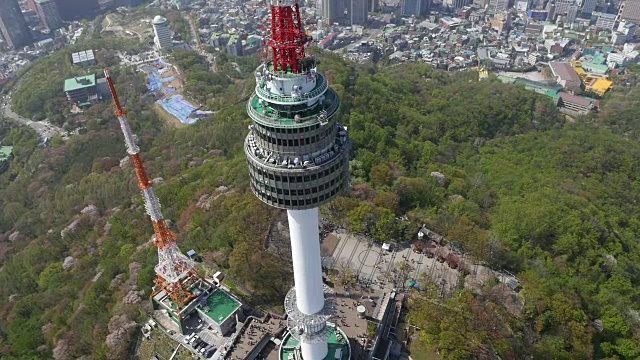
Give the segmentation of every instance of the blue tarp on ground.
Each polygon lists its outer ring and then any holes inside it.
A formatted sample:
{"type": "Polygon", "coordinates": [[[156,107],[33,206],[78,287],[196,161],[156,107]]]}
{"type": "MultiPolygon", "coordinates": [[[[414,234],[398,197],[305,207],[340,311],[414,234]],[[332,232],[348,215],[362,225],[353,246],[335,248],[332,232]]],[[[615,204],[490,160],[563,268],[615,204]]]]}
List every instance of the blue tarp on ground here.
{"type": "MultiPolygon", "coordinates": [[[[198,119],[207,116],[199,111],[196,113],[197,107],[187,101],[180,95],[174,95],[163,99],[156,101],[162,108],[178,119],[184,124],[194,124],[198,119]]],[[[173,76],[162,78],[157,68],[148,66],[142,68],[147,74],[149,81],[149,86],[148,88],[150,92],[156,92],[160,90],[165,94],[171,94],[176,92],[176,89],[171,87],[164,87],[163,84],[175,80],[175,76],[173,76]]],[[[156,60],[156,65],[164,64],[156,60]]]]}
{"type": "Polygon", "coordinates": [[[169,98],[158,100],[157,103],[161,105],[165,110],[180,120],[184,124],[194,124],[197,120],[197,118],[191,118],[190,116],[197,109],[194,105],[183,99],[181,95],[176,95],[169,98]]]}
{"type": "Polygon", "coordinates": [[[162,81],[160,77],[156,68],[150,67],[144,67],[143,70],[147,72],[147,76],[149,81],[149,86],[148,88],[150,92],[154,92],[161,89],[162,87],[162,81]]]}

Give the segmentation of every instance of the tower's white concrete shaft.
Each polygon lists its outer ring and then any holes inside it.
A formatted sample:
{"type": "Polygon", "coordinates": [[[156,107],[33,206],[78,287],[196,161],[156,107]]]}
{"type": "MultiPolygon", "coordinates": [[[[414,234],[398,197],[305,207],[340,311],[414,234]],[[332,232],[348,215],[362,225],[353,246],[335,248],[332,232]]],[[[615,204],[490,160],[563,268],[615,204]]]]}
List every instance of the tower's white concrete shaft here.
{"type": "MultiPolygon", "coordinates": [[[[296,301],[298,310],[305,315],[311,315],[320,314],[324,307],[324,291],[322,279],[320,248],[318,228],[318,207],[306,210],[287,210],[290,231],[296,301]]],[[[306,341],[301,338],[301,350],[303,359],[325,359],[328,349],[326,341],[306,341]]]]}
{"type": "Polygon", "coordinates": [[[290,229],[291,245],[297,306],[300,312],[308,315],[312,315],[321,311],[324,306],[324,297],[322,277],[319,235],[318,231],[313,231],[318,229],[318,208],[314,208],[307,210],[288,210],[288,221],[290,229]]]}

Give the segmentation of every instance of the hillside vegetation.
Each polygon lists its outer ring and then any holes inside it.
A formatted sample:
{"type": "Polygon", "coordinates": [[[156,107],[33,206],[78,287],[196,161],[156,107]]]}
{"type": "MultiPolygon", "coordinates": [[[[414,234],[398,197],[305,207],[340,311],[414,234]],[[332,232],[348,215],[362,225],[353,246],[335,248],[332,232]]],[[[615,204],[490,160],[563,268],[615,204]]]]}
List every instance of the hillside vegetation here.
{"type": "MultiPolygon", "coordinates": [[[[403,65],[384,69],[348,64],[331,55],[322,55],[320,68],[342,99],[341,120],[348,128],[356,149],[351,165],[352,197],[340,198],[322,210],[327,217],[353,231],[368,234],[376,240],[410,241],[421,223],[426,223],[458,244],[479,261],[517,273],[523,287],[520,297],[526,308],[518,317],[510,314],[498,298],[461,291],[438,306],[425,294],[413,296],[409,320],[422,329],[415,340],[428,349],[438,348],[443,358],[563,359],[600,358],[634,359],[640,356],[639,291],[638,207],[640,146],[634,140],[638,129],[632,98],[615,93],[601,115],[567,124],[547,98],[495,80],[478,82],[476,73],[446,73],[421,65],[403,65]],[[444,186],[429,175],[435,170],[447,176],[444,186]],[[408,221],[395,220],[405,214],[408,221]]],[[[9,171],[0,177],[1,232],[0,253],[0,356],[7,359],[43,358],[70,359],[125,358],[135,334],[133,323],[145,317],[142,305],[150,292],[156,253],[149,243],[151,232],[132,168],[120,160],[126,156],[116,119],[105,114],[91,120],[88,133],[63,142],[53,139],[51,148],[36,148],[35,134],[22,128],[8,131],[2,144],[14,144],[16,156],[9,171]]],[[[194,248],[211,264],[226,271],[251,294],[252,304],[278,305],[290,284],[290,270],[276,256],[262,250],[262,241],[278,211],[261,203],[250,193],[242,145],[249,122],[243,101],[252,85],[251,71],[206,91],[216,96],[206,102],[217,114],[180,129],[163,128],[150,110],[148,98],[133,95],[138,90],[117,78],[150,175],[156,179],[156,189],[183,251],[194,248]]],[[[192,91],[199,93],[209,77],[200,69],[184,69],[192,91]]],[[[183,66],[203,66],[202,59],[176,54],[183,66]]]]}

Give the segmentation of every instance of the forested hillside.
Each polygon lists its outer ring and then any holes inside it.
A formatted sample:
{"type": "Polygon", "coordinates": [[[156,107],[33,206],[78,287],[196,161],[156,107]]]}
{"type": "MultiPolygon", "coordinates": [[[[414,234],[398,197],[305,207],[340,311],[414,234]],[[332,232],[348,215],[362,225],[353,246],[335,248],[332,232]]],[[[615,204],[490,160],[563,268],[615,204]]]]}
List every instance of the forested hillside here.
{"type": "MultiPolygon", "coordinates": [[[[638,199],[640,194],[638,129],[633,101],[640,93],[634,87],[631,98],[615,91],[600,115],[567,123],[547,98],[492,79],[478,82],[476,72],[447,74],[424,65],[404,65],[383,69],[347,64],[332,55],[322,55],[320,67],[342,99],[341,120],[347,127],[356,147],[351,165],[352,196],[338,199],[322,211],[327,217],[353,231],[367,233],[376,240],[405,242],[414,236],[419,224],[426,223],[457,243],[478,261],[514,272],[521,278],[524,312],[516,316],[507,312],[499,299],[462,291],[438,306],[425,294],[416,294],[410,305],[410,320],[421,328],[416,347],[439,350],[443,358],[561,359],[602,358],[634,359],[640,356],[639,294],[638,199]],[[446,177],[444,185],[429,175],[436,170],[446,177]],[[405,214],[408,221],[395,220],[405,214]]],[[[135,335],[130,323],[145,317],[141,305],[150,292],[156,255],[149,242],[152,233],[131,167],[123,159],[126,155],[117,121],[105,111],[89,121],[88,132],[64,142],[55,138],[49,148],[36,148],[36,135],[24,129],[11,129],[1,142],[17,146],[10,170],[0,177],[0,234],[0,357],[10,359],[77,359],[124,358],[135,335]]],[[[192,247],[251,291],[254,304],[278,305],[292,278],[272,254],[258,250],[277,211],[261,203],[250,193],[242,146],[248,123],[244,101],[253,85],[250,72],[223,80],[184,68],[190,91],[213,95],[205,101],[216,114],[192,126],[175,129],[163,126],[153,114],[147,97],[134,96],[135,88],[116,78],[141,146],[142,155],[156,188],[183,252],[192,247]]],[[[202,62],[179,53],[176,59],[185,68],[202,62]]]]}

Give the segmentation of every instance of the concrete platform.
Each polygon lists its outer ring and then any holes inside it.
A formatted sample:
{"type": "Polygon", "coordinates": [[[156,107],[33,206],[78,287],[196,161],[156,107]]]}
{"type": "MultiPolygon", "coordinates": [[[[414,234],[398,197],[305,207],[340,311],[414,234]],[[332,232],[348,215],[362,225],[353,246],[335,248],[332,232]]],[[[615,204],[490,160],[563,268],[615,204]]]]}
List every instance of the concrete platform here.
{"type": "MultiPolygon", "coordinates": [[[[379,290],[389,291],[395,288],[400,290],[408,279],[421,283],[427,282],[437,285],[444,292],[450,292],[459,286],[461,272],[451,268],[445,263],[438,262],[436,258],[430,258],[423,254],[414,253],[410,247],[398,248],[392,247],[391,251],[383,250],[380,245],[364,237],[345,233],[332,233],[339,241],[333,252],[331,261],[324,261],[332,264],[332,269],[351,268],[357,276],[359,285],[368,287],[372,290],[379,290]],[[403,262],[408,270],[405,274],[401,274],[398,270],[403,262]]],[[[483,266],[475,265],[470,267],[471,275],[467,276],[466,281],[482,283],[492,276],[493,271],[483,266]]],[[[441,246],[440,250],[445,256],[452,251],[446,246],[441,246]]]]}

